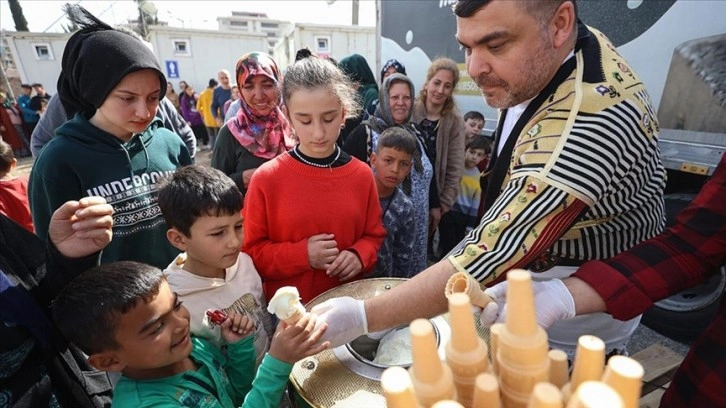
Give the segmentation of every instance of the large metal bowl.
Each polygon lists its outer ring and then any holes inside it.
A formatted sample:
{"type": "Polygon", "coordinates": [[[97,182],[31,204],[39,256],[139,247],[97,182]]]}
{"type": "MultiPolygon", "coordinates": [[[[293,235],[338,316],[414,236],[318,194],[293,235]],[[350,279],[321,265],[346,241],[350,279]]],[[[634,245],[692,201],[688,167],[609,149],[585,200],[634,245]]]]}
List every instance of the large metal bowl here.
{"type": "MultiPolygon", "coordinates": [[[[361,344],[347,344],[331,350],[326,350],[316,355],[297,362],[294,366],[290,377],[298,405],[308,404],[313,407],[357,408],[362,407],[370,408],[385,407],[386,403],[381,391],[380,376],[387,366],[375,364],[360,352],[361,344]]],[[[399,278],[376,278],[351,282],[332,289],[311,300],[305,307],[308,311],[314,306],[334,297],[348,296],[358,299],[366,299],[374,297],[391,289],[407,280],[399,278]]],[[[450,337],[450,330],[446,315],[430,319],[437,334],[440,358],[444,359],[444,348],[450,337]]],[[[478,328],[480,336],[488,340],[488,332],[478,328]]]]}

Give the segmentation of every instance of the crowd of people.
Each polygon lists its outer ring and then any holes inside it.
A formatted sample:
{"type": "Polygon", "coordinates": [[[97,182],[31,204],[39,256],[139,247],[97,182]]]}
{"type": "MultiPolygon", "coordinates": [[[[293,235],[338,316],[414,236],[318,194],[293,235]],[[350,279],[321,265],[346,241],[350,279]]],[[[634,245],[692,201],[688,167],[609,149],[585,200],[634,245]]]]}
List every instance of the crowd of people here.
{"type": "MultiPolygon", "coordinates": [[[[0,311],[3,355],[10,356],[0,387],[11,406],[115,406],[215,406],[278,407],[295,361],[362,336],[446,312],[445,283],[453,273],[464,270],[484,285],[497,304],[480,311],[481,324],[490,325],[506,316],[506,271],[517,267],[531,270],[536,287],[538,320],[547,329],[550,345],[572,354],[579,335],[593,333],[604,340],[609,355],[627,354],[627,343],[643,312],[654,301],[710,277],[726,259],[724,210],[726,156],[698,199],[681,215],[676,226],[662,234],[665,173],[657,148],[658,124],[645,87],[634,74],[616,77],[604,74],[628,66],[605,36],[578,21],[575,4],[571,0],[526,2],[460,0],[456,3],[457,39],[465,51],[467,69],[490,106],[501,110],[494,139],[481,134],[486,120],[480,112],[459,113],[454,98],[460,72],[455,61],[439,57],[431,63],[418,94],[401,61],[387,60],[377,82],[368,62],[356,53],[337,62],[301,49],[291,66],[281,68],[271,56],[254,50],[241,55],[232,74],[222,68],[201,92],[180,80],[178,94],[164,75],[153,52],[135,34],[110,27],[77,5],[67,7],[80,29],[70,37],[63,53],[57,95],[51,97],[36,83],[14,105],[3,93],[0,152],[0,311]],[[267,311],[267,303],[281,286],[296,286],[304,303],[348,281],[380,277],[411,278],[387,293],[364,301],[346,297],[329,299],[293,325],[281,321],[267,311]],[[14,175],[17,158],[32,152],[36,159],[29,180],[14,175]],[[211,150],[211,166],[194,164],[196,149],[211,150]],[[220,310],[226,319],[211,323],[207,312],[220,310]]],[[[724,404],[723,307],[720,319],[696,346],[721,356],[716,365],[704,363],[704,355],[692,350],[662,402],[668,406],[724,404]]]]}

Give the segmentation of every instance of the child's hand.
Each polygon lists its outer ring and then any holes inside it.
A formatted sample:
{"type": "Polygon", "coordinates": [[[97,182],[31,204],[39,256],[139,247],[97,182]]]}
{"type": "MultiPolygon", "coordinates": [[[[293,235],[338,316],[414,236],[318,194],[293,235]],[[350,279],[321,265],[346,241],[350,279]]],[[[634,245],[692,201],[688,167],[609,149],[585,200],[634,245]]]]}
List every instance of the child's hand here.
{"type": "Polygon", "coordinates": [[[307,243],[309,265],[315,269],[327,269],[339,254],[339,251],[333,234],[320,234],[309,237],[307,243]]]}
{"type": "Polygon", "coordinates": [[[336,276],[343,282],[351,279],[361,272],[362,268],[362,263],[356,254],[348,250],[344,250],[339,254],[328,268],[326,272],[329,276],[336,276]]]}
{"type": "Polygon", "coordinates": [[[253,333],[255,328],[254,322],[250,317],[232,311],[227,314],[227,318],[220,326],[220,331],[222,339],[228,344],[235,343],[253,333]]]}
{"type": "Polygon", "coordinates": [[[289,326],[281,321],[278,326],[271,343],[269,354],[279,360],[292,364],[306,357],[317,354],[330,346],[330,342],[326,341],[319,344],[320,339],[327,329],[327,323],[322,323],[317,329],[315,325],[317,317],[310,313],[306,313],[295,325],[289,326]]]}

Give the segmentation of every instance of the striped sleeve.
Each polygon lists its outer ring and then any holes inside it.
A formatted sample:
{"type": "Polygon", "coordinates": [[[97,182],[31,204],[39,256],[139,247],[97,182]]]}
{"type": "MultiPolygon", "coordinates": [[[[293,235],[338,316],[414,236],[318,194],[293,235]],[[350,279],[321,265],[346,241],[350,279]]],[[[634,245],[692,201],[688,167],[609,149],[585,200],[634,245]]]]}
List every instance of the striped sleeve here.
{"type": "Polygon", "coordinates": [[[513,268],[524,267],[540,255],[567,231],[586,208],[584,203],[562,191],[534,178],[521,177],[511,181],[490,210],[486,213],[478,227],[471,231],[453,252],[449,259],[458,271],[467,271],[480,282],[486,284],[496,282],[507,271],[513,268]]]}

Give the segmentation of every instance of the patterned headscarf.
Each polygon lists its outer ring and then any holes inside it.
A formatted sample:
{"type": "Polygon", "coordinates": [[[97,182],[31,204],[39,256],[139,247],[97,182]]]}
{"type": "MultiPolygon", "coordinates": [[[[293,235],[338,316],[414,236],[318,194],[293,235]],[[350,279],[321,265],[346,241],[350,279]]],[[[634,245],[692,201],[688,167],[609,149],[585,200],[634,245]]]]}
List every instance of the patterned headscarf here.
{"type": "Polygon", "coordinates": [[[381,70],[381,83],[382,83],[384,79],[384,75],[386,72],[390,67],[394,67],[396,73],[400,73],[401,74],[406,75],[406,70],[404,65],[397,60],[395,59],[389,59],[383,66],[381,70]]]}
{"type": "MultiPolygon", "coordinates": [[[[262,158],[271,159],[288,150],[294,146],[291,128],[287,119],[279,107],[279,99],[273,110],[268,115],[261,115],[252,109],[244,99],[240,93],[240,108],[235,117],[227,123],[227,127],[238,142],[253,155],[262,158]]],[[[278,89],[282,78],[276,63],[269,55],[259,52],[251,52],[242,56],[236,63],[236,79],[241,91],[248,78],[258,75],[262,75],[273,80],[278,89]]]]}

